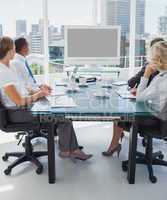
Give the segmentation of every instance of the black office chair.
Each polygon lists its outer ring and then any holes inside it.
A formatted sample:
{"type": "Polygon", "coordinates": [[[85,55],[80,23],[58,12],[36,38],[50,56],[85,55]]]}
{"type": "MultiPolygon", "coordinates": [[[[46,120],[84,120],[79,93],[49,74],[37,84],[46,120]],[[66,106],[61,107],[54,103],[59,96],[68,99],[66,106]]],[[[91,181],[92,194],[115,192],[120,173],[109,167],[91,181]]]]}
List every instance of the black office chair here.
{"type": "MultiPolygon", "coordinates": [[[[147,141],[145,149],[145,154],[140,152],[137,152],[136,161],[137,164],[143,164],[147,165],[148,170],[149,174],[149,178],[152,183],[156,183],[157,182],[157,178],[154,175],[153,169],[153,165],[167,166],[167,161],[164,161],[164,156],[161,151],[154,153],[153,152],[153,138],[158,139],[160,139],[165,140],[163,139],[167,137],[167,121],[161,120],[160,121],[160,128],[156,130],[149,127],[142,127],[142,131],[139,130],[139,134],[140,133],[145,137],[147,141]]],[[[128,169],[128,161],[123,161],[122,163],[122,167],[123,171],[127,171],[128,169]]]]}
{"type": "Polygon", "coordinates": [[[41,151],[35,152],[34,153],[32,148],[31,141],[31,136],[33,131],[37,131],[40,129],[39,125],[31,123],[11,123],[9,120],[8,110],[0,103],[0,129],[5,132],[16,132],[21,131],[26,133],[25,140],[25,152],[17,152],[7,153],[2,157],[3,161],[7,161],[9,157],[15,157],[19,158],[10,165],[8,167],[4,172],[6,175],[9,175],[14,167],[24,162],[29,161],[36,165],[37,167],[36,173],[40,175],[43,171],[43,167],[42,165],[37,158],[39,157],[48,155],[48,153],[46,151],[40,152],[41,151]]]}
{"type": "MultiPolygon", "coordinates": [[[[41,138],[45,138],[47,141],[48,137],[47,132],[45,129],[40,129],[42,130],[34,130],[29,136],[31,143],[33,140],[34,139],[41,138]]],[[[15,136],[16,139],[19,140],[18,143],[19,146],[22,141],[24,137],[25,135],[26,137],[26,132],[20,131],[22,132],[17,132],[15,136]]],[[[25,147],[25,142],[24,143],[23,141],[22,146],[25,147]]]]}

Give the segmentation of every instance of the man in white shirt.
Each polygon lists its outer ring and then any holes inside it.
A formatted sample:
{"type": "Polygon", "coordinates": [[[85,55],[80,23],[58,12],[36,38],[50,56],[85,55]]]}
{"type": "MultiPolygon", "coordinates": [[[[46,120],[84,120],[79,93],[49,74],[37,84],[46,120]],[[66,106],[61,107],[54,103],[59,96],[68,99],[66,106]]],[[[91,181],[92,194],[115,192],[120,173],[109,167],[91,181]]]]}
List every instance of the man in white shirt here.
{"type": "Polygon", "coordinates": [[[51,90],[51,88],[45,84],[38,86],[37,82],[34,76],[28,63],[26,58],[29,54],[29,45],[26,39],[24,38],[19,38],[15,40],[15,42],[16,54],[14,59],[11,63],[12,67],[16,70],[19,80],[29,88],[34,89],[32,90],[37,90],[41,88],[42,87],[44,87],[50,90],[51,90]]]}
{"type": "MultiPolygon", "coordinates": [[[[24,86],[26,87],[24,88],[29,88],[32,92],[33,93],[36,91],[40,90],[41,87],[45,87],[50,90],[52,89],[48,86],[47,85],[43,85],[39,86],[37,83],[29,65],[26,58],[29,54],[29,46],[27,40],[24,38],[19,38],[15,40],[15,46],[16,54],[14,60],[12,60],[11,65],[11,69],[12,67],[13,71],[16,71],[18,78],[19,82],[24,86]]],[[[39,139],[38,138],[35,142],[35,143],[38,142],[39,139]]]]}

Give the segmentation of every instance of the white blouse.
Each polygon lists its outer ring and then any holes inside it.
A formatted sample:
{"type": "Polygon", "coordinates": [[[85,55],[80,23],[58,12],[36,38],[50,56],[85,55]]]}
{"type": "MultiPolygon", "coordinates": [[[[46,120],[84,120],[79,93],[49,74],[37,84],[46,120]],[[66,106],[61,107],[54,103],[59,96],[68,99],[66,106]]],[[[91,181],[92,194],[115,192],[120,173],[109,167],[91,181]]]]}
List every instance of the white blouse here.
{"type": "MultiPolygon", "coordinates": [[[[154,110],[157,115],[158,115],[163,112],[164,109],[167,104],[167,71],[162,71],[164,72],[160,72],[152,81],[148,87],[147,86],[149,79],[142,77],[141,80],[140,84],[137,90],[137,94],[136,99],[138,102],[144,102],[151,105],[152,110],[154,110]]],[[[167,112],[166,114],[166,120],[167,118],[167,112]]]]}
{"type": "Polygon", "coordinates": [[[14,85],[21,96],[25,96],[24,97],[28,95],[28,91],[23,83],[20,82],[17,75],[16,71],[11,67],[9,67],[1,63],[0,64],[0,94],[1,100],[3,105],[7,107],[13,107],[17,105],[7,96],[8,95],[4,92],[4,88],[9,85],[14,85]]]}

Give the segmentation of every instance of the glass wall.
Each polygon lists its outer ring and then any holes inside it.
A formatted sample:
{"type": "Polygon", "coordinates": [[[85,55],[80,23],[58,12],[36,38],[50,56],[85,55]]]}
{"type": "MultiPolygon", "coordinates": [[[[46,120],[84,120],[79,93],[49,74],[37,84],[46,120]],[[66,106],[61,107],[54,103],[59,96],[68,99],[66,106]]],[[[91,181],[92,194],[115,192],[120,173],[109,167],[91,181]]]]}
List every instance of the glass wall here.
{"type": "MultiPolygon", "coordinates": [[[[50,62],[50,72],[54,72],[62,69],[56,63],[63,64],[64,56],[64,25],[96,25],[96,23],[100,25],[121,25],[121,62],[120,67],[124,68],[129,67],[130,23],[130,4],[131,0],[63,0],[48,0],[48,24],[49,22],[48,33],[49,47],[48,47],[50,62]]],[[[24,36],[29,41],[31,52],[30,60],[32,65],[33,74],[42,74],[44,70],[43,63],[44,55],[44,27],[43,4],[43,0],[28,1],[26,0],[17,0],[13,1],[9,0],[0,0],[0,11],[1,15],[0,20],[0,36],[5,35],[11,36],[13,38],[24,36]]],[[[135,53],[135,66],[141,67],[145,61],[145,57],[151,40],[157,37],[167,38],[167,4],[166,0],[157,1],[155,0],[136,0],[136,30],[135,53]]]]}
{"type": "Polygon", "coordinates": [[[119,0],[115,1],[111,0],[101,0],[101,14],[102,24],[105,25],[117,25],[121,27],[121,50],[120,48],[121,54],[121,63],[119,67],[128,67],[129,63],[128,57],[129,55],[129,41],[130,23],[130,0],[119,0]]]}
{"type": "Polygon", "coordinates": [[[32,70],[34,74],[39,74],[43,73],[43,57],[41,56],[36,57],[36,54],[42,54],[43,44],[43,30],[41,25],[42,13],[42,0],[34,0],[36,1],[31,0],[27,1],[28,0],[17,0],[13,1],[9,0],[0,0],[0,11],[1,15],[0,20],[0,36],[9,36],[13,38],[13,39],[21,37],[25,37],[28,41],[30,46],[30,52],[31,54],[29,60],[32,70]]]}
{"type": "Polygon", "coordinates": [[[48,0],[48,4],[49,26],[48,30],[49,38],[49,48],[50,66],[50,70],[51,74],[53,72],[60,71],[61,67],[57,63],[63,64],[64,62],[64,26],[69,25],[94,25],[95,21],[95,3],[94,5],[95,0],[64,0],[58,1],[60,0],[48,0]]]}
{"type": "Polygon", "coordinates": [[[158,37],[167,38],[167,1],[165,0],[158,1],[156,0],[137,0],[136,13],[136,45],[135,49],[136,55],[136,66],[142,67],[146,60],[146,55],[148,50],[150,46],[150,42],[154,39],[158,37]]]}

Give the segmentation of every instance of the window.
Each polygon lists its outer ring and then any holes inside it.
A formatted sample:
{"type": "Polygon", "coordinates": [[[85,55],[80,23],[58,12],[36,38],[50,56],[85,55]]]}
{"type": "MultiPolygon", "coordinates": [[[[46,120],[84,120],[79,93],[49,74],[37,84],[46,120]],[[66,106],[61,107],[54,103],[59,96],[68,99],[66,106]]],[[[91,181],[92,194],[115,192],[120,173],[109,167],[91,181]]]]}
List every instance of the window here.
{"type": "Polygon", "coordinates": [[[62,0],[61,1],[57,0],[48,0],[48,4],[49,26],[48,32],[49,36],[49,46],[50,68],[50,72],[52,73],[60,70],[60,65],[54,63],[58,63],[63,64],[64,60],[64,26],[67,25],[94,25],[96,20],[95,17],[95,1],[93,0],[62,0]]]}
{"type": "Polygon", "coordinates": [[[43,44],[43,40],[42,11],[42,0],[34,0],[36,1],[31,0],[27,1],[28,0],[17,0],[13,1],[9,0],[0,0],[0,11],[1,15],[0,20],[0,36],[4,36],[3,35],[12,37],[14,39],[20,37],[25,37],[29,42],[31,54],[29,58],[29,61],[31,65],[33,73],[35,74],[39,74],[43,73],[43,59],[41,55],[39,54],[42,54],[43,44]]]}
{"type": "MultiPolygon", "coordinates": [[[[48,36],[49,45],[48,47],[50,63],[49,67],[49,71],[53,73],[60,69],[60,65],[57,65],[57,63],[63,64],[64,56],[64,25],[94,25],[98,24],[105,25],[121,25],[121,62],[120,67],[129,67],[129,57],[130,35],[130,3],[132,0],[68,0],[48,0],[48,20],[49,24],[48,31],[48,36]]],[[[17,0],[13,1],[9,0],[0,0],[0,10],[1,14],[0,23],[0,36],[5,35],[11,36],[12,38],[23,36],[27,38],[30,44],[31,52],[30,60],[32,61],[32,69],[35,74],[41,74],[44,70],[43,64],[44,56],[43,57],[44,49],[44,31],[43,0],[17,0]]],[[[155,0],[136,0],[136,24],[135,51],[135,66],[141,67],[145,61],[148,47],[151,40],[156,37],[160,37],[167,38],[167,5],[166,0],[157,1],[155,0]]]]}
{"type": "Polygon", "coordinates": [[[110,0],[101,0],[101,19],[102,19],[101,23],[104,25],[117,25],[121,27],[121,62],[120,67],[127,67],[129,64],[128,55],[129,57],[129,39],[130,25],[129,27],[130,21],[130,0],[120,0],[116,1],[110,0]]]}
{"type": "Polygon", "coordinates": [[[136,54],[136,66],[138,67],[142,66],[146,59],[146,55],[148,50],[149,49],[151,40],[152,40],[157,37],[161,37],[165,39],[166,38],[167,30],[167,4],[166,0],[156,1],[158,0],[137,0],[136,21],[136,46],[135,50],[136,54]]]}

